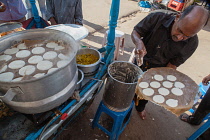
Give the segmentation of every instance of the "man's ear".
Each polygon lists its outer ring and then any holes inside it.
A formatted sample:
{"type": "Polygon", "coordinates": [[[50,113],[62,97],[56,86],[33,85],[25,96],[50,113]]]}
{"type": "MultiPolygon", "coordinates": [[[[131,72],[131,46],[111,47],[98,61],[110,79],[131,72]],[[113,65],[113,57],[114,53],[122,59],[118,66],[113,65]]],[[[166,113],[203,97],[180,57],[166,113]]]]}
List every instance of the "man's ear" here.
{"type": "Polygon", "coordinates": [[[181,13],[177,13],[175,19],[175,21],[178,21],[180,19],[181,13]]]}

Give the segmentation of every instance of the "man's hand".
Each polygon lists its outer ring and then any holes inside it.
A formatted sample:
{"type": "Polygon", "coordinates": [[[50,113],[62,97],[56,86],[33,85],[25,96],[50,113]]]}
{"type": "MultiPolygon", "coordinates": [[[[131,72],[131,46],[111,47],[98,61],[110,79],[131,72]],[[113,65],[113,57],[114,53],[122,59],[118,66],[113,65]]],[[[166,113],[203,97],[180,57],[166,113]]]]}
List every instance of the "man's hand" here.
{"type": "Polygon", "coordinates": [[[137,44],[136,48],[135,49],[135,54],[137,54],[142,57],[144,57],[145,56],[147,52],[145,47],[143,43],[141,44],[137,44]]]}
{"type": "Polygon", "coordinates": [[[169,62],[167,65],[167,67],[169,67],[175,69],[178,67],[174,65],[169,62]]]}
{"type": "Polygon", "coordinates": [[[141,41],[141,37],[134,29],[131,35],[132,40],[133,42],[136,46],[135,50],[135,54],[137,61],[137,63],[140,63],[137,65],[141,65],[143,62],[143,58],[146,54],[147,52],[144,44],[142,40],[141,41]]]}
{"type": "Polygon", "coordinates": [[[210,80],[210,73],[209,75],[203,78],[202,82],[204,85],[208,85],[210,80]]]}
{"type": "Polygon", "coordinates": [[[55,17],[51,17],[50,19],[51,25],[57,25],[57,23],[54,18],[55,17]]]}
{"type": "Polygon", "coordinates": [[[79,25],[83,26],[84,25],[78,22],[74,23],[77,25],[79,25]]]}
{"type": "Polygon", "coordinates": [[[147,52],[144,44],[142,40],[141,41],[141,37],[134,29],[131,35],[132,40],[135,45],[136,45],[135,54],[138,54],[142,56],[145,56],[147,52]]]}
{"type": "Polygon", "coordinates": [[[6,9],[6,5],[5,7],[4,3],[0,2],[0,12],[4,12],[6,9]]]}

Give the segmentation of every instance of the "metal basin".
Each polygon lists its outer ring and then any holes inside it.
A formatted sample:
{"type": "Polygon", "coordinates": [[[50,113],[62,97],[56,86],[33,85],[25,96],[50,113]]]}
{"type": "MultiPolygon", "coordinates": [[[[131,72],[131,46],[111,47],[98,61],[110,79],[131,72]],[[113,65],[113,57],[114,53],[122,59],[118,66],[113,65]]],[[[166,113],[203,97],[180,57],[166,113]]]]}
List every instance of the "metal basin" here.
{"type": "Polygon", "coordinates": [[[53,72],[45,75],[45,76],[36,79],[30,80],[25,80],[18,82],[4,82],[0,81],[0,98],[9,106],[15,110],[24,113],[28,114],[32,114],[44,112],[54,108],[54,107],[58,106],[64,102],[70,97],[71,97],[76,87],[78,77],[78,73],[75,56],[80,45],[69,35],[60,31],[47,29],[33,29],[31,30],[27,30],[10,34],[1,38],[0,39],[0,52],[1,52],[13,45],[15,43],[21,41],[25,39],[36,40],[41,40],[46,39],[44,40],[63,41],[69,47],[71,51],[66,54],[69,58],[69,63],[53,72]]]}
{"type": "Polygon", "coordinates": [[[98,57],[99,58],[98,61],[92,64],[87,65],[77,64],[78,68],[82,70],[85,76],[90,76],[96,73],[100,65],[101,59],[102,58],[100,52],[98,50],[91,48],[82,48],[84,49],[80,49],[77,53],[77,55],[86,54],[92,54],[98,57]]]}

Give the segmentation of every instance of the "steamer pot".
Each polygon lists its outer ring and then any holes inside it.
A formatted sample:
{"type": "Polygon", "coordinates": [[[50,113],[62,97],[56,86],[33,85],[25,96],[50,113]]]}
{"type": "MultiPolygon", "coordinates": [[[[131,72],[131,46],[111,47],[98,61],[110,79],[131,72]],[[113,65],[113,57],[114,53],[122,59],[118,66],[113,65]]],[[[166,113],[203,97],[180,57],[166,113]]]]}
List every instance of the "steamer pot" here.
{"type": "Polygon", "coordinates": [[[79,44],[69,35],[63,32],[55,30],[47,29],[30,29],[32,30],[27,30],[10,34],[1,38],[0,39],[0,52],[1,52],[13,45],[15,43],[21,41],[25,39],[36,40],[41,40],[46,39],[44,40],[62,41],[67,44],[68,47],[70,47],[71,51],[69,51],[67,55],[69,58],[69,63],[65,66],[60,68],[55,71],[37,79],[20,81],[21,82],[4,82],[0,81],[0,99],[13,109],[19,112],[28,114],[32,114],[44,112],[52,109],[58,106],[64,102],[70,97],[71,97],[76,87],[78,76],[78,71],[76,61],[76,57],[75,57],[79,47],[79,44]]]}

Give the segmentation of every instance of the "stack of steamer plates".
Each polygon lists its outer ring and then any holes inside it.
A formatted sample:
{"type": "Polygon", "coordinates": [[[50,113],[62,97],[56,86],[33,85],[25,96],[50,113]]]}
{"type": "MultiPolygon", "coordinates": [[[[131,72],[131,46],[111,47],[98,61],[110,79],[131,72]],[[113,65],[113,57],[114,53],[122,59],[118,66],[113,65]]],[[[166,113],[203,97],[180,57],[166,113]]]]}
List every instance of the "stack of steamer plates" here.
{"type": "Polygon", "coordinates": [[[175,114],[178,115],[191,108],[193,104],[195,96],[198,91],[198,85],[190,78],[186,75],[176,70],[170,68],[162,67],[160,68],[154,68],[150,69],[146,72],[143,75],[138,81],[138,83],[136,89],[136,93],[139,97],[153,102],[171,111],[175,114]]]}
{"type": "Polygon", "coordinates": [[[59,68],[63,67],[69,63],[70,56],[69,58],[68,53],[69,51],[70,53],[70,49],[65,43],[56,41],[38,40],[23,40],[22,42],[15,44],[3,52],[0,53],[0,81],[7,82],[14,82],[33,79],[42,77],[47,74],[51,73],[59,68]]]}
{"type": "Polygon", "coordinates": [[[73,24],[60,24],[56,25],[50,26],[45,27],[48,29],[52,29],[61,31],[66,33],[70,35],[77,41],[84,39],[88,34],[88,32],[87,28],[84,27],[84,26],[73,24]]]}

